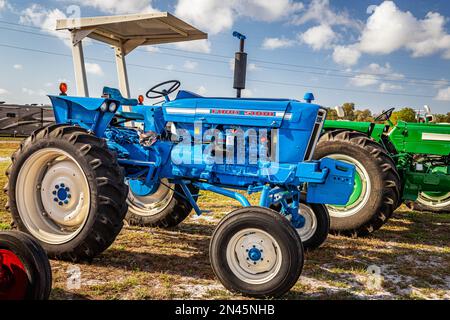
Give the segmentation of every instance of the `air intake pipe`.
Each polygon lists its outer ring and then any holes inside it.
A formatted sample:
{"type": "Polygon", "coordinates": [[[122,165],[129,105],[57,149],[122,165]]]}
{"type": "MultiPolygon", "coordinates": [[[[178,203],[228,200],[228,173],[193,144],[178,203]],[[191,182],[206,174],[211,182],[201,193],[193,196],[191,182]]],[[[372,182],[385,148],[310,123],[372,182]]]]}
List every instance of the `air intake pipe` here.
{"type": "Polygon", "coordinates": [[[236,31],[234,31],[232,35],[240,40],[240,46],[239,51],[235,53],[235,58],[234,79],[234,83],[233,88],[237,90],[237,98],[241,98],[241,93],[242,89],[245,89],[246,78],[247,60],[247,54],[244,50],[246,36],[236,31]]]}

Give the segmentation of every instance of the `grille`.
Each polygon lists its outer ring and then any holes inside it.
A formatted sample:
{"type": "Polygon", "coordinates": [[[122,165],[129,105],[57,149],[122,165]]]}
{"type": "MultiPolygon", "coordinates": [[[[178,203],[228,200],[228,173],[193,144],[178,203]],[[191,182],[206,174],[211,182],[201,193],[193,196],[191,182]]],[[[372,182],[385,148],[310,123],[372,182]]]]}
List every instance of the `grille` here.
{"type": "Polygon", "coordinates": [[[304,159],[307,161],[311,160],[313,156],[316,145],[320,137],[321,133],[327,113],[328,112],[324,109],[320,108],[317,115],[316,119],[310,139],[305,154],[304,159]]]}

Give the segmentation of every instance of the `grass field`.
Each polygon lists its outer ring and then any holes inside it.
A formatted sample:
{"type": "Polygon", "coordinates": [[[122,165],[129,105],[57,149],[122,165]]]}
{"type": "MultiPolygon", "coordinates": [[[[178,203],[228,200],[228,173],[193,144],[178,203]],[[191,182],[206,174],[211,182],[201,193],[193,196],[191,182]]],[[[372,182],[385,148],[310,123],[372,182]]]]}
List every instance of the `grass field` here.
{"type": "MultiPolygon", "coordinates": [[[[307,253],[303,273],[298,283],[284,298],[289,299],[450,299],[450,215],[412,212],[401,206],[388,224],[368,238],[358,239],[331,236],[320,249],[307,253]],[[380,271],[374,275],[371,270],[380,271]]],[[[209,264],[208,247],[211,234],[220,217],[235,208],[233,202],[220,196],[204,193],[199,201],[200,206],[214,212],[198,218],[192,216],[178,227],[172,230],[131,227],[125,227],[113,245],[90,264],[74,264],[51,260],[54,278],[52,299],[245,299],[240,296],[229,293],[215,278],[209,264]],[[74,271],[81,274],[79,286],[69,281],[74,271]]],[[[8,158],[18,145],[10,142],[0,143],[0,184],[4,185],[6,179],[3,173],[9,164],[8,158]]],[[[6,202],[6,195],[0,194],[0,230],[10,229],[10,215],[3,209],[6,202]]]]}

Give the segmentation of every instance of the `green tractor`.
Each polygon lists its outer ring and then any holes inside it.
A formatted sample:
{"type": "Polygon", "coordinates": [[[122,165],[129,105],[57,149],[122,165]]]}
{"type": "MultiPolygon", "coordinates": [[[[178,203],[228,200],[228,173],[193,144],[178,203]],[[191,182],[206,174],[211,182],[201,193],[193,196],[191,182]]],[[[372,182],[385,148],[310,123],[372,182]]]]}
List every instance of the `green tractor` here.
{"type": "MultiPolygon", "coordinates": [[[[331,217],[331,230],[336,233],[354,237],[367,235],[381,227],[391,216],[394,210],[404,202],[414,209],[419,211],[450,212],[450,124],[434,124],[428,107],[426,116],[418,115],[418,123],[399,121],[395,126],[390,120],[394,108],[388,110],[379,115],[373,122],[358,122],[342,120],[326,120],[323,133],[315,150],[315,158],[329,157],[356,165],[355,188],[347,204],[342,206],[327,206],[331,217]]],[[[337,111],[339,118],[344,116],[343,109],[338,107],[337,111]]]]}

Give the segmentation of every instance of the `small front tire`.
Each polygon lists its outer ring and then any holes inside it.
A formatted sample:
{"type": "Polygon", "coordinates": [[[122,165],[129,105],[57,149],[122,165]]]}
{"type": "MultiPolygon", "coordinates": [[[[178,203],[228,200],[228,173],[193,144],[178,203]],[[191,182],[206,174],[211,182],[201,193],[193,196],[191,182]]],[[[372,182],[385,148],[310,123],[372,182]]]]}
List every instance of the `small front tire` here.
{"type": "Polygon", "coordinates": [[[268,208],[252,206],[238,209],[225,216],[214,231],[210,245],[210,258],[212,267],[217,277],[226,288],[231,291],[254,297],[278,297],[290,290],[295,284],[300,276],[304,261],[303,247],[297,231],[291,226],[290,222],[275,211],[268,208]]]}

